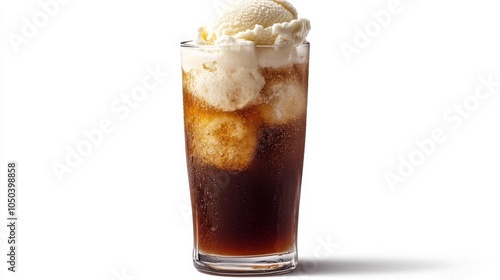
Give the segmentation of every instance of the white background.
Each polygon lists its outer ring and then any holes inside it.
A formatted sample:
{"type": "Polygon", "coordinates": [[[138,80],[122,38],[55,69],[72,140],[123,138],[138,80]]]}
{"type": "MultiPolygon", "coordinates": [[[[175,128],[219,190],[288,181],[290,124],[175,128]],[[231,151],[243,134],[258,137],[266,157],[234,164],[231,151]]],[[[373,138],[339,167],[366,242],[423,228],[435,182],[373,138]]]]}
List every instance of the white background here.
{"type": "MultiPolygon", "coordinates": [[[[437,279],[441,280],[500,279],[500,191],[500,86],[487,98],[474,104],[474,90],[480,85],[479,76],[500,81],[499,4],[492,0],[459,1],[401,0],[398,12],[378,31],[372,13],[388,8],[389,0],[330,1],[327,7],[321,2],[294,0],[299,15],[312,21],[308,130],[299,227],[299,252],[301,264],[297,272],[282,277],[289,279],[437,279]],[[443,129],[445,138],[403,182],[390,187],[384,176],[387,171],[398,175],[399,157],[407,159],[417,148],[415,141],[430,137],[434,129],[443,129]],[[356,28],[363,30],[368,25],[374,36],[352,56],[350,64],[340,47],[343,42],[355,46],[356,28]],[[476,107],[461,124],[443,119],[443,114],[465,100],[476,107]]],[[[171,2],[154,0],[126,1],[69,0],[45,24],[16,48],[10,40],[14,34],[21,37],[26,17],[31,23],[42,9],[37,0],[2,0],[0,6],[0,115],[1,175],[0,279],[90,279],[121,280],[172,279],[176,273],[184,279],[216,279],[194,270],[191,259],[192,239],[183,138],[179,41],[190,39],[213,10],[213,1],[187,0],[171,2]],[[14,274],[6,270],[6,164],[10,159],[18,162],[18,272],[14,274]],[[54,162],[66,164],[67,148],[74,149],[85,139],[83,131],[97,129],[103,119],[110,119],[114,129],[59,181],[53,169],[54,162]],[[110,109],[113,103],[130,94],[148,74],[147,67],[170,73],[126,117],[110,109]]]]}

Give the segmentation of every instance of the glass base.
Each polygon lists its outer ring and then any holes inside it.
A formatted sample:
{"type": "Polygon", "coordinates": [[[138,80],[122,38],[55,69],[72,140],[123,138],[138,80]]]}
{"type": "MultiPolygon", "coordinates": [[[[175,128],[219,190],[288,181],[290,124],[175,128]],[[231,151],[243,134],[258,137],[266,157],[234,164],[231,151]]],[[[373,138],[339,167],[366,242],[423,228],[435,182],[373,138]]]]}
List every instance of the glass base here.
{"type": "Polygon", "coordinates": [[[297,251],[287,253],[272,255],[251,256],[245,257],[208,255],[195,252],[193,260],[195,268],[201,272],[220,275],[261,275],[282,274],[290,272],[296,268],[298,263],[297,251]]]}

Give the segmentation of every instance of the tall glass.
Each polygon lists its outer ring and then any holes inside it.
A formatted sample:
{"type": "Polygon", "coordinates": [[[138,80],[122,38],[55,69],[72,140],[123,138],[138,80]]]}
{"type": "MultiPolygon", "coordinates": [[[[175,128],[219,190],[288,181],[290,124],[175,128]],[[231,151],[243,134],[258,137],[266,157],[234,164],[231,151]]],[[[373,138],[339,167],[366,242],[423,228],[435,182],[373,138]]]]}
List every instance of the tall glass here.
{"type": "Polygon", "coordinates": [[[243,45],[217,46],[197,45],[191,42],[181,42],[184,118],[187,163],[193,218],[194,245],[193,254],[194,266],[200,271],[214,274],[235,275],[272,274],[292,271],[297,265],[297,236],[299,205],[305,142],[309,54],[309,42],[298,46],[263,46],[243,45]]]}

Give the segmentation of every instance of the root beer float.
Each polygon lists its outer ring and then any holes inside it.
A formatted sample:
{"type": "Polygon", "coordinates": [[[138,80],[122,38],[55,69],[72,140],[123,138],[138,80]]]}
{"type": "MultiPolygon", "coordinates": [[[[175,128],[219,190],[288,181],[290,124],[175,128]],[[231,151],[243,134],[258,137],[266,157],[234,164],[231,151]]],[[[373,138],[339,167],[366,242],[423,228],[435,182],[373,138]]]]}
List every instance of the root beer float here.
{"type": "Polygon", "coordinates": [[[230,1],[227,10],[199,30],[197,40],[181,43],[186,150],[194,229],[194,262],[197,269],[205,272],[221,274],[269,274],[293,270],[297,264],[297,228],[306,124],[309,44],[304,42],[310,27],[307,19],[298,19],[296,10],[287,1],[257,0],[230,1]]]}

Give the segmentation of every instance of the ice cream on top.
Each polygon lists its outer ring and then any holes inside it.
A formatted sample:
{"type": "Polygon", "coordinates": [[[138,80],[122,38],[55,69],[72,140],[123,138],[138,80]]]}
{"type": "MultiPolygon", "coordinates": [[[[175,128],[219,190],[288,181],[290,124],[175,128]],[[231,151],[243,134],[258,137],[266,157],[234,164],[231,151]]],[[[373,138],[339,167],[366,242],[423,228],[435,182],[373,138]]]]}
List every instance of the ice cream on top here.
{"type": "Polygon", "coordinates": [[[193,44],[225,46],[214,50],[201,48],[198,52],[193,52],[183,60],[182,69],[194,77],[188,84],[189,91],[215,109],[228,112],[242,109],[262,101],[261,91],[265,84],[265,80],[260,71],[262,67],[287,67],[305,62],[305,56],[300,54],[296,46],[303,44],[310,29],[310,23],[308,19],[299,18],[296,10],[291,4],[284,0],[229,0],[213,19],[199,29],[197,37],[193,44]],[[283,46],[287,48],[254,48],[255,45],[283,46]]]}
{"type": "Polygon", "coordinates": [[[299,45],[303,43],[310,29],[310,23],[308,19],[299,18],[296,9],[288,2],[284,0],[230,0],[220,12],[210,21],[199,29],[194,43],[200,44],[219,45],[253,43],[257,45],[299,45]]]}

